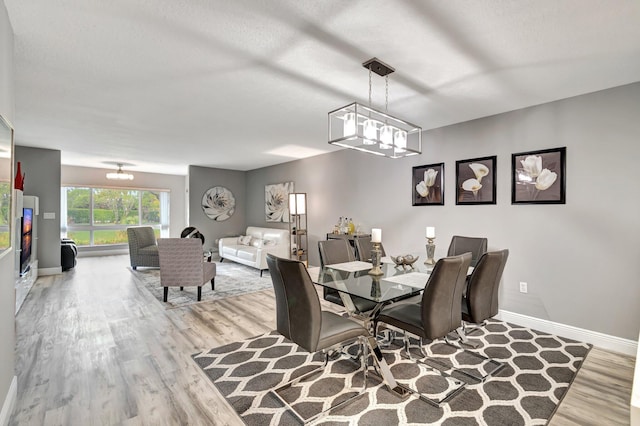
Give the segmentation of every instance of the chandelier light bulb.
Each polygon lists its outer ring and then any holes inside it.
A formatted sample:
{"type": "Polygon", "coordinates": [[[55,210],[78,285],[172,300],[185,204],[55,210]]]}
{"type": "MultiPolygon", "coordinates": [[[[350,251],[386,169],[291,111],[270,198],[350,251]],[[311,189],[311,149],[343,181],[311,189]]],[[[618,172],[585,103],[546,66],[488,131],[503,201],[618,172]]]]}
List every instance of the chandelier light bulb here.
{"type": "Polygon", "coordinates": [[[375,140],[377,139],[377,131],[376,122],[370,119],[366,119],[363,124],[363,131],[364,139],[363,143],[366,145],[371,145],[375,144],[375,140]]]}
{"type": "Polygon", "coordinates": [[[383,125],[380,130],[380,149],[390,149],[393,144],[393,127],[388,125],[383,125]]]}
{"type": "Polygon", "coordinates": [[[405,152],[405,149],[407,145],[407,134],[405,131],[399,130],[395,132],[394,139],[394,143],[396,148],[395,152],[401,153],[405,152]]]}
{"type": "Polygon", "coordinates": [[[344,117],[344,121],[343,134],[344,136],[348,136],[355,135],[356,133],[356,121],[355,114],[353,113],[346,113],[344,117]]]}

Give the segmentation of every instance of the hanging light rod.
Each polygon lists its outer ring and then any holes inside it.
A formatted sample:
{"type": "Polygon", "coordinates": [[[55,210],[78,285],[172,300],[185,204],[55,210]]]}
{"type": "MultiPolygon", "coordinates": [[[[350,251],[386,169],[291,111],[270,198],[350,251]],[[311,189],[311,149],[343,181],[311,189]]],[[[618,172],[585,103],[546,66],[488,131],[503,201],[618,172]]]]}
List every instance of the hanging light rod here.
{"type": "Polygon", "coordinates": [[[374,57],[361,65],[369,71],[369,105],[365,106],[355,102],[328,113],[329,117],[329,144],[391,158],[399,158],[421,154],[421,140],[422,128],[404,120],[394,117],[388,113],[388,75],[394,72],[394,68],[374,57]],[[371,77],[372,72],[385,78],[386,87],[385,98],[385,112],[374,109],[371,104],[371,94],[372,90],[371,77]]]}

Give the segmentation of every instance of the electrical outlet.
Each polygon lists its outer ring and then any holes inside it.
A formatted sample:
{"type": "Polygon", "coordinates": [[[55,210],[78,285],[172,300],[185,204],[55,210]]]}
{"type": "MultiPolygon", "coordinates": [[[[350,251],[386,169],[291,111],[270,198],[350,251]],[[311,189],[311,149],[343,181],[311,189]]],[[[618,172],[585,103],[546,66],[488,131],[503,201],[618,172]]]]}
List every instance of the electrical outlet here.
{"type": "Polygon", "coordinates": [[[528,293],[528,287],[527,282],[520,282],[519,284],[519,288],[521,293],[528,293]]]}

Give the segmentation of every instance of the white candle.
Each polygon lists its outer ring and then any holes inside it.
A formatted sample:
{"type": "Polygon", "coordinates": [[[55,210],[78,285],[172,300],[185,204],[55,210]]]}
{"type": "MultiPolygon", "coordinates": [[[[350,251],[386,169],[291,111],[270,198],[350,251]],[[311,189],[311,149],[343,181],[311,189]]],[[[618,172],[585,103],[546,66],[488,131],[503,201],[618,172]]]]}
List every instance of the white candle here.
{"type": "Polygon", "coordinates": [[[435,227],[426,227],[426,238],[435,238],[435,227]]]}
{"type": "Polygon", "coordinates": [[[376,243],[381,243],[381,229],[374,228],[371,232],[372,233],[371,242],[376,243]]]}

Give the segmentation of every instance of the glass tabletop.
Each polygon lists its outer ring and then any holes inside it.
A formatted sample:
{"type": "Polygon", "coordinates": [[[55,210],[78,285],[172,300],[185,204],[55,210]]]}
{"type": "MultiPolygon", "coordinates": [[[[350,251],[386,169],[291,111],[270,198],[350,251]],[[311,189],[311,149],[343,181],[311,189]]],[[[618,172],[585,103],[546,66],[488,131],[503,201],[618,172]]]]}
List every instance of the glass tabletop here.
{"type": "Polygon", "coordinates": [[[429,274],[433,267],[418,261],[413,265],[414,269],[398,267],[392,263],[384,263],[380,266],[384,274],[379,276],[374,276],[367,274],[372,267],[371,263],[361,262],[351,262],[333,265],[328,265],[322,268],[309,268],[309,273],[314,283],[346,293],[364,298],[378,303],[393,300],[400,297],[420,293],[424,288],[429,278],[429,274]]]}

